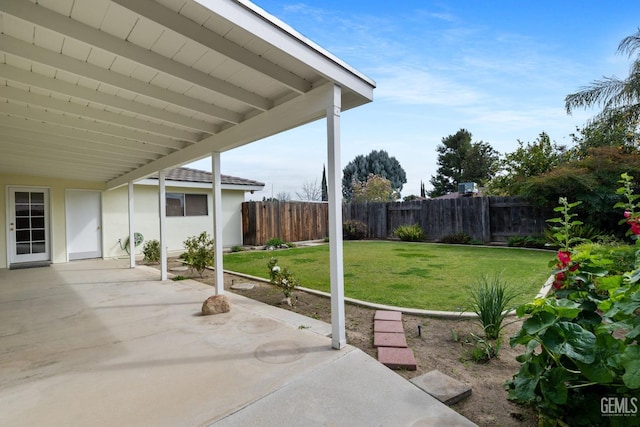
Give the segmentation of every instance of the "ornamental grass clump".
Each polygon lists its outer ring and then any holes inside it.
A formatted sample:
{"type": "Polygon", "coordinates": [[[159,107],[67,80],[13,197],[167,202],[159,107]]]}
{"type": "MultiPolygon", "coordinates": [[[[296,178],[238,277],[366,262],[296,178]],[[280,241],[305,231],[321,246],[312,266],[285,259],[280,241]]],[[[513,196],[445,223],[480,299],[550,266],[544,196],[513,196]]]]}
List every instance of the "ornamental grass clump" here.
{"type": "Polygon", "coordinates": [[[276,258],[271,258],[267,265],[269,271],[270,283],[281,290],[285,297],[284,301],[287,305],[292,306],[291,296],[293,291],[298,284],[298,280],[288,268],[282,268],[279,266],[276,258]]]}
{"type": "Polygon", "coordinates": [[[400,240],[405,241],[416,242],[423,241],[425,237],[424,233],[421,227],[417,224],[413,224],[411,225],[405,225],[397,227],[394,231],[394,233],[400,240]]]}
{"type": "Polygon", "coordinates": [[[500,333],[505,325],[502,324],[509,312],[516,308],[511,302],[520,295],[515,289],[502,280],[500,274],[494,274],[492,275],[483,275],[473,287],[469,291],[471,302],[471,310],[478,315],[478,320],[482,326],[487,339],[499,339],[500,333]]]}

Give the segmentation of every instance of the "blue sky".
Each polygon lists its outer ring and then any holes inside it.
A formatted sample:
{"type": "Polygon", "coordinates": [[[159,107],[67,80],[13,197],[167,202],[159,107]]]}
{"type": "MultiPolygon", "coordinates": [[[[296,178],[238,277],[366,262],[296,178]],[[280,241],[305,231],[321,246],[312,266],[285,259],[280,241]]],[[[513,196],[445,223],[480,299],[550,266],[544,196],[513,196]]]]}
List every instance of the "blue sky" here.
{"type": "MultiPolygon", "coordinates": [[[[640,1],[630,1],[458,1],[398,0],[394,1],[328,0],[289,1],[254,0],[257,5],[377,82],[373,103],[343,113],[341,122],[342,138],[342,167],[359,155],[383,149],[400,162],[408,177],[401,195],[419,194],[421,180],[430,189],[429,180],[437,168],[436,147],[443,138],[465,128],[473,134],[473,141],[489,142],[500,153],[515,151],[518,141],[531,142],[544,130],[558,144],[571,144],[570,134],[597,111],[576,111],[571,117],[564,112],[564,96],[603,76],[628,77],[630,59],[616,53],[618,42],[640,28],[640,1]]],[[[305,182],[320,183],[323,165],[326,161],[326,133],[324,120],[221,154],[222,173],[262,181],[266,190],[250,197],[257,200],[284,192],[295,198],[305,182]]],[[[210,171],[210,161],[200,161],[190,166],[210,171]]]]}

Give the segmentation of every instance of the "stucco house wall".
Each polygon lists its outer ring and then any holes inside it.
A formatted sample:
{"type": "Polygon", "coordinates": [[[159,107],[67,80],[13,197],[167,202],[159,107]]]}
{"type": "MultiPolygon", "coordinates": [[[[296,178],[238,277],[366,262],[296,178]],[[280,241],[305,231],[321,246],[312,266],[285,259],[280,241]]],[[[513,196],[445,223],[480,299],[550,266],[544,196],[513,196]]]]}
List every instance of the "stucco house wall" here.
{"type": "MultiPolygon", "coordinates": [[[[8,251],[10,224],[8,220],[10,212],[9,188],[44,188],[49,192],[48,227],[50,258],[51,263],[63,263],[69,261],[69,246],[67,228],[67,190],[90,190],[99,192],[101,201],[100,211],[101,221],[101,250],[103,258],[123,257],[128,253],[122,249],[129,234],[128,207],[128,187],[124,186],[113,190],[105,191],[103,183],[45,178],[41,177],[0,174],[0,223],[4,225],[0,230],[0,268],[8,268],[10,263],[8,251]]],[[[213,200],[211,183],[166,181],[166,193],[207,194],[208,215],[176,217],[166,217],[166,243],[169,251],[182,251],[184,241],[187,237],[198,235],[203,231],[213,234],[213,200]]],[[[142,234],[145,240],[159,239],[159,191],[157,180],[144,180],[134,184],[134,230],[142,234]]],[[[223,247],[229,247],[242,244],[241,204],[245,201],[245,191],[260,189],[262,184],[249,186],[236,184],[226,185],[222,183],[222,211],[223,247]]],[[[142,245],[136,248],[136,253],[141,253],[142,245]]],[[[202,173],[191,169],[191,173],[202,173]]],[[[242,179],[230,177],[236,180],[242,179]]]]}
{"type": "MultiPolygon", "coordinates": [[[[121,249],[129,234],[128,223],[128,190],[125,186],[115,190],[103,192],[104,258],[124,256],[126,252],[121,249]]],[[[198,235],[203,231],[213,234],[213,205],[212,190],[204,188],[183,187],[166,185],[166,193],[207,194],[208,215],[202,216],[166,217],[166,238],[168,251],[182,251],[185,238],[198,235]]],[[[159,240],[159,218],[158,213],[159,199],[158,186],[137,184],[134,187],[134,230],[142,234],[145,241],[154,239],[159,240]]],[[[223,247],[229,247],[242,244],[241,205],[244,200],[244,192],[235,190],[222,190],[223,226],[223,247]]],[[[136,248],[136,253],[141,253],[142,245],[136,248]]]]}

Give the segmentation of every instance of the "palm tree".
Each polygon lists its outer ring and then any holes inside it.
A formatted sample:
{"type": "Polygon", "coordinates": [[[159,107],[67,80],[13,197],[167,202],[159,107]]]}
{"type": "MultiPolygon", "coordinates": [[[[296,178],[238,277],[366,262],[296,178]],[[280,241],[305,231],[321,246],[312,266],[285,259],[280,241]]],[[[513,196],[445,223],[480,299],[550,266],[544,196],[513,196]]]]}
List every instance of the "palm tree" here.
{"type": "Polygon", "coordinates": [[[640,115],[640,27],[636,33],[623,39],[619,44],[617,52],[631,57],[637,52],[638,56],[631,65],[629,76],[623,80],[613,77],[605,77],[601,80],[594,81],[589,86],[583,87],[577,92],[566,96],[565,101],[566,113],[571,114],[572,110],[579,107],[590,107],[596,105],[602,106],[603,110],[596,118],[606,120],[615,117],[627,116],[635,121],[640,115]]]}

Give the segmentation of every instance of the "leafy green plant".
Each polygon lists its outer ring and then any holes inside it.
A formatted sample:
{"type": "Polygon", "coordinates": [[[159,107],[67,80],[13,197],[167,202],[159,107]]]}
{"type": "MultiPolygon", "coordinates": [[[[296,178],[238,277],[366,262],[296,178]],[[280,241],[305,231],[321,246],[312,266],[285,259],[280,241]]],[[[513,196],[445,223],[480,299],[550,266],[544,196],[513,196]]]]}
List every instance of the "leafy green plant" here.
{"type": "MultiPolygon", "coordinates": [[[[562,197],[556,210],[561,216],[550,221],[555,224],[554,235],[560,247],[555,264],[554,294],[517,307],[518,317],[528,316],[520,330],[510,341],[510,346],[524,345],[525,352],[516,358],[521,364],[520,370],[506,385],[510,399],[538,408],[541,426],[623,425],[625,420],[603,416],[600,412],[602,398],[629,399],[640,394],[640,348],[637,343],[640,332],[640,264],[637,260],[632,271],[622,274],[617,274],[606,269],[613,263],[600,255],[578,253],[574,244],[582,240],[571,235],[572,226],[581,224],[570,210],[579,203],[569,203],[562,197]]],[[[629,225],[634,236],[640,235],[640,216],[636,202],[638,197],[632,193],[631,176],[623,174],[620,182],[624,185],[617,192],[628,199],[615,205],[626,210],[624,222],[629,225]]],[[[636,240],[636,248],[640,250],[640,240],[636,240]]]]}
{"type": "Polygon", "coordinates": [[[284,241],[280,238],[279,238],[273,237],[275,238],[271,238],[265,243],[265,247],[269,248],[270,247],[277,248],[286,247],[286,245],[284,241]]]}
{"type": "Polygon", "coordinates": [[[143,248],[142,252],[144,256],[143,261],[149,263],[158,263],[160,260],[160,244],[158,240],[153,239],[145,242],[143,248]]]}
{"type": "Polygon", "coordinates": [[[298,286],[298,280],[288,268],[281,268],[278,264],[277,259],[272,257],[268,263],[267,266],[269,273],[270,283],[280,289],[284,294],[286,303],[291,306],[292,305],[291,298],[292,293],[296,286],[298,286]]]}
{"type": "Polygon", "coordinates": [[[198,236],[193,236],[186,239],[183,243],[186,250],[182,257],[186,263],[198,272],[202,278],[203,274],[207,266],[213,265],[214,261],[214,241],[205,230],[198,236]]]}
{"type": "Polygon", "coordinates": [[[179,281],[186,280],[187,278],[187,277],[180,275],[175,276],[172,280],[175,281],[179,281]]]}
{"type": "Polygon", "coordinates": [[[458,232],[460,233],[456,233],[447,235],[440,239],[441,244],[442,243],[453,244],[468,244],[472,241],[471,240],[470,236],[464,232],[458,232]]]}
{"type": "Polygon", "coordinates": [[[467,343],[472,345],[471,349],[468,349],[462,357],[462,361],[470,360],[476,363],[487,363],[493,358],[498,357],[501,344],[501,340],[497,340],[493,341],[471,334],[472,341],[467,341],[467,343]]]}
{"type": "Polygon", "coordinates": [[[478,320],[482,326],[487,339],[498,339],[503,328],[503,323],[509,311],[515,308],[512,303],[520,294],[503,280],[499,274],[492,275],[483,275],[474,286],[470,288],[469,293],[471,301],[471,310],[478,315],[478,320]]]}
{"type": "Polygon", "coordinates": [[[245,249],[241,246],[239,245],[235,245],[231,247],[231,252],[240,252],[244,250],[245,249]]]}
{"type": "Polygon", "coordinates": [[[417,224],[410,225],[404,225],[397,227],[394,231],[394,233],[400,240],[414,242],[423,241],[425,237],[424,233],[421,227],[417,224]]]}
{"type": "Polygon", "coordinates": [[[347,220],[343,222],[343,235],[344,239],[351,240],[361,240],[365,238],[367,233],[367,225],[360,221],[354,220],[347,220]]]}
{"type": "Polygon", "coordinates": [[[543,236],[512,236],[507,239],[507,246],[512,247],[544,248],[548,247],[547,246],[547,239],[543,236]]]}

